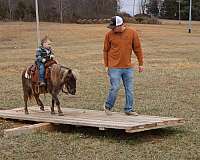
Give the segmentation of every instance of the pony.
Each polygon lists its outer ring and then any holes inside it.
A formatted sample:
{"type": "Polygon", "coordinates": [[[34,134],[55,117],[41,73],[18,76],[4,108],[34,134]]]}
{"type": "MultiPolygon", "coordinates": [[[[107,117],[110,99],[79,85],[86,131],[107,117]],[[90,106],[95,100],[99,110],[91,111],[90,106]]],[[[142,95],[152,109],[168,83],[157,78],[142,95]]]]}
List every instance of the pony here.
{"type": "Polygon", "coordinates": [[[50,74],[48,79],[46,81],[46,86],[41,86],[34,82],[33,82],[30,74],[27,73],[28,69],[25,69],[22,73],[22,79],[23,95],[25,106],[24,108],[25,114],[29,114],[27,104],[28,100],[29,100],[33,97],[34,97],[38,105],[43,112],[44,110],[44,106],[42,102],[39,97],[40,94],[50,93],[52,97],[51,114],[55,114],[54,107],[55,103],[57,105],[58,113],[59,117],[64,115],[62,111],[60,106],[60,102],[58,98],[58,95],[61,91],[66,94],[70,94],[75,95],[76,91],[76,85],[77,77],[76,72],[71,69],[64,66],[62,66],[58,64],[53,64],[49,69],[50,74]]]}

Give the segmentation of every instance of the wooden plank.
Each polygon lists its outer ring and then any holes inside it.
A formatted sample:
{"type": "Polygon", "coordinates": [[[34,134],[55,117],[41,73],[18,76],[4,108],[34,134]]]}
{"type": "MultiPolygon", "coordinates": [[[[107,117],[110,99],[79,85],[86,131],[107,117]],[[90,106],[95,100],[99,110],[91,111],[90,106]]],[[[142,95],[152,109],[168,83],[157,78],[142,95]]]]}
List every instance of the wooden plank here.
{"type": "MultiPolygon", "coordinates": [[[[83,126],[100,127],[110,128],[123,129],[129,128],[131,126],[142,126],[150,122],[147,121],[143,122],[131,122],[133,123],[127,122],[116,122],[114,118],[113,120],[111,116],[109,120],[107,120],[101,119],[103,120],[89,119],[82,118],[64,117],[58,116],[44,115],[43,117],[39,116],[38,115],[37,120],[35,116],[31,115],[25,115],[23,114],[19,116],[13,115],[11,113],[11,115],[7,113],[6,116],[6,117],[24,120],[28,120],[32,121],[43,122],[59,123],[75,125],[83,126]]],[[[158,122],[160,121],[155,121],[152,123],[158,122]]]]}
{"type": "MultiPolygon", "coordinates": [[[[80,118],[80,117],[86,119],[91,119],[100,120],[105,119],[103,120],[108,120],[108,121],[112,119],[113,120],[114,118],[117,122],[126,121],[132,121],[137,122],[135,121],[142,122],[147,122],[145,121],[151,122],[149,121],[153,122],[165,120],[177,120],[177,118],[167,117],[149,116],[145,115],[135,116],[126,116],[122,113],[116,112],[112,112],[114,113],[110,116],[107,116],[103,111],[99,111],[82,109],[67,108],[63,108],[65,115],[65,116],[69,117],[80,118]]],[[[53,116],[49,114],[50,110],[49,112],[49,108],[47,108],[45,112],[38,110],[38,107],[32,107],[29,109],[31,113],[30,115],[37,114],[37,116],[43,115],[41,116],[44,117],[44,114],[45,113],[49,113],[46,116],[52,117],[50,116],[53,116]]],[[[21,109],[16,112],[25,112],[23,111],[25,110],[21,109]]]]}
{"type": "Polygon", "coordinates": [[[29,112],[30,112],[29,116],[24,114],[24,110],[23,108],[19,108],[11,110],[1,110],[0,113],[0,117],[21,120],[25,120],[38,122],[42,122],[60,124],[68,124],[78,126],[85,126],[96,127],[100,129],[101,130],[112,128],[113,129],[122,129],[126,131],[126,132],[133,133],[137,131],[141,131],[153,129],[179,125],[181,121],[181,125],[182,124],[184,123],[184,119],[180,118],[165,117],[153,116],[144,115],[134,116],[128,116],[123,113],[116,112],[112,112],[111,116],[106,115],[104,111],[100,111],[84,109],[64,108],[62,108],[64,113],[64,116],[52,115],[50,113],[50,107],[45,106],[45,111],[40,111],[38,106],[33,106],[35,107],[29,107],[29,112]]]}
{"type": "MultiPolygon", "coordinates": [[[[67,124],[79,126],[84,126],[97,127],[114,128],[119,129],[123,129],[129,127],[129,125],[125,123],[121,122],[120,124],[120,122],[100,121],[88,119],[76,118],[69,118],[65,117],[65,118],[58,116],[51,116],[51,118],[47,117],[39,117],[28,115],[22,115],[18,116],[10,114],[6,114],[5,117],[12,119],[26,120],[28,121],[45,122],[60,124],[67,124]]],[[[4,116],[5,115],[0,115],[0,116],[4,116]]]]}
{"type": "Polygon", "coordinates": [[[128,133],[132,133],[141,132],[143,131],[156,129],[163,128],[171,127],[176,126],[183,125],[185,122],[183,120],[176,123],[174,121],[172,124],[172,122],[167,124],[166,122],[164,125],[160,125],[154,124],[156,125],[150,127],[148,126],[138,127],[134,127],[124,130],[128,133]]]}
{"type": "Polygon", "coordinates": [[[104,127],[99,127],[99,130],[103,131],[107,129],[104,127]]]}
{"type": "MultiPolygon", "coordinates": [[[[79,116],[78,118],[77,115],[73,115],[75,114],[70,112],[66,115],[65,120],[71,120],[75,119],[81,121],[83,121],[87,119],[87,121],[95,121],[99,122],[103,120],[104,122],[109,121],[115,120],[114,122],[115,124],[115,122],[119,124],[124,123],[120,121],[119,120],[120,115],[116,116],[106,116],[103,112],[100,117],[96,118],[95,117],[89,118],[90,117],[85,117],[85,114],[77,113],[79,116]]],[[[131,122],[132,125],[132,119],[135,125],[136,122],[140,123],[153,122],[158,122],[162,120],[160,119],[153,119],[153,121],[149,119],[147,121],[147,115],[146,118],[143,116],[132,117],[128,116],[123,116],[125,121],[125,119],[127,119],[126,124],[129,122],[131,122]]],[[[37,117],[46,118],[62,119],[62,117],[57,116],[53,116],[49,114],[44,114],[44,112],[41,112],[41,114],[37,113],[37,117]]],[[[29,116],[33,116],[36,114],[30,113],[32,114],[28,115],[29,116]]],[[[22,113],[22,118],[24,118],[24,116],[28,116],[23,114],[22,113]]],[[[15,116],[20,118],[19,115],[13,115],[15,118],[15,116]]],[[[8,117],[8,113],[7,115],[4,115],[8,117]]],[[[171,119],[172,121],[172,118],[171,119]]]]}
{"type": "MultiPolygon", "coordinates": [[[[37,119],[34,118],[36,118],[35,116],[27,115],[19,115],[21,116],[16,116],[16,120],[18,118],[24,120],[28,120],[42,122],[42,121],[54,123],[61,123],[66,124],[79,125],[88,126],[97,127],[101,127],[105,126],[106,128],[110,128],[115,127],[119,129],[123,129],[130,126],[131,125],[138,126],[143,125],[147,123],[151,123],[160,122],[158,121],[152,121],[154,122],[148,121],[144,121],[140,122],[136,120],[134,123],[134,121],[130,123],[130,122],[127,121],[119,122],[115,119],[111,119],[113,118],[111,116],[110,119],[104,119],[100,120],[92,119],[88,119],[76,117],[69,117],[51,116],[37,117],[37,119]],[[103,126],[100,125],[103,124],[103,126]]],[[[8,118],[9,115],[7,115],[8,118]]],[[[11,118],[12,116],[12,115],[10,116],[11,118]]],[[[103,119],[103,116],[102,117],[103,119]]]]}
{"type": "Polygon", "coordinates": [[[50,123],[39,123],[37,124],[29,125],[25,125],[20,127],[9,129],[5,129],[4,132],[4,137],[10,137],[19,136],[23,134],[28,134],[37,132],[43,130],[47,131],[51,131],[54,130],[54,126],[50,123]]]}
{"type": "MultiPolygon", "coordinates": [[[[117,121],[113,121],[113,118],[115,117],[105,115],[104,111],[103,113],[101,112],[102,117],[99,119],[92,118],[94,119],[86,118],[83,114],[79,113],[76,113],[80,116],[78,117],[76,116],[72,113],[70,111],[68,115],[65,115],[68,117],[53,116],[48,113],[48,115],[44,114],[44,111],[41,115],[43,116],[37,115],[37,119],[35,119],[35,121],[40,121],[38,122],[44,121],[54,123],[59,123],[60,120],[60,123],[76,125],[88,126],[99,127],[104,127],[100,125],[103,123],[105,124],[107,128],[112,128],[112,126],[113,126],[119,129],[124,129],[124,127],[128,127],[130,124],[127,122],[121,122],[116,119],[115,120],[117,121]],[[75,123],[70,123],[70,122],[74,122],[75,123]],[[87,124],[90,123],[91,125],[87,124]]],[[[20,116],[15,114],[13,115],[9,113],[8,112],[5,116],[11,118],[11,117],[13,118],[25,120],[34,120],[34,119],[34,115],[31,113],[30,115],[26,115],[22,114],[20,116]]],[[[142,123],[140,122],[132,122],[131,125],[139,125],[142,123]]],[[[130,116],[129,119],[131,118],[130,116]]],[[[5,115],[1,115],[3,116],[5,115]]]]}
{"type": "MultiPolygon", "coordinates": [[[[63,108],[65,115],[65,117],[69,117],[80,118],[80,117],[86,119],[91,119],[100,120],[104,119],[105,120],[109,120],[114,119],[119,122],[126,120],[128,121],[132,121],[132,119],[135,123],[138,119],[138,122],[153,121],[151,122],[157,121],[168,120],[175,120],[178,118],[164,117],[152,116],[142,115],[134,117],[135,116],[126,116],[122,113],[116,112],[112,112],[114,113],[110,116],[107,116],[104,112],[100,111],[89,110],[77,109],[67,108],[63,108]]],[[[39,116],[42,115],[40,116],[44,117],[44,115],[50,117],[52,117],[49,112],[51,112],[48,110],[44,112],[38,110],[38,106],[37,108],[33,108],[31,107],[30,111],[31,111],[30,115],[35,115],[36,113],[38,117],[39,116]],[[47,115],[43,114],[45,113],[49,113],[47,115]]],[[[24,112],[23,109],[21,110],[22,114],[24,112]]],[[[7,112],[10,113],[12,112],[7,112]]],[[[19,112],[18,110],[17,112],[19,112]]],[[[20,112],[19,114],[21,114],[20,112]]]]}

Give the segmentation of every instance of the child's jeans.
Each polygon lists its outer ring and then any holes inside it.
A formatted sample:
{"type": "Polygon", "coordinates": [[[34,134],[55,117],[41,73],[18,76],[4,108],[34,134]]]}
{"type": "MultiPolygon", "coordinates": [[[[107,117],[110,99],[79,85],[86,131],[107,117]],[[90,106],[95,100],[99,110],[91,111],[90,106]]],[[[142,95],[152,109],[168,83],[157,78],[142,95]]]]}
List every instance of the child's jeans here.
{"type": "Polygon", "coordinates": [[[39,80],[43,82],[45,81],[45,67],[44,63],[38,61],[36,62],[39,68],[39,80]]]}

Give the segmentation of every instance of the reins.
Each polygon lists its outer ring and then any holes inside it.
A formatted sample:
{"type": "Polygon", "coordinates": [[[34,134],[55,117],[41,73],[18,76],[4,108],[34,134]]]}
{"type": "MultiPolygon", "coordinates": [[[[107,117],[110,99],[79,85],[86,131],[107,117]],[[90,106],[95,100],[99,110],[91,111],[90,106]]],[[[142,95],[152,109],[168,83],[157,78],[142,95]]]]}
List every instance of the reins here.
{"type": "Polygon", "coordinates": [[[69,68],[61,65],[60,67],[66,69],[71,70],[73,70],[69,68]]]}

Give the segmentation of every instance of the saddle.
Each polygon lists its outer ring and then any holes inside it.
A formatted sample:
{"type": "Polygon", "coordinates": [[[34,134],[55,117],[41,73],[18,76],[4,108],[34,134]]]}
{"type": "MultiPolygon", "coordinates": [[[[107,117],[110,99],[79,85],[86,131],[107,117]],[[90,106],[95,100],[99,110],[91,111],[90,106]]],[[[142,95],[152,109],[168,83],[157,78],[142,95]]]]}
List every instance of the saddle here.
{"type": "MultiPolygon", "coordinates": [[[[27,73],[30,78],[33,84],[34,83],[39,83],[39,69],[37,64],[35,64],[31,65],[27,70],[27,73]]],[[[46,62],[45,65],[45,81],[51,80],[50,79],[51,67],[53,64],[57,64],[58,63],[54,60],[50,60],[46,62]]]]}

